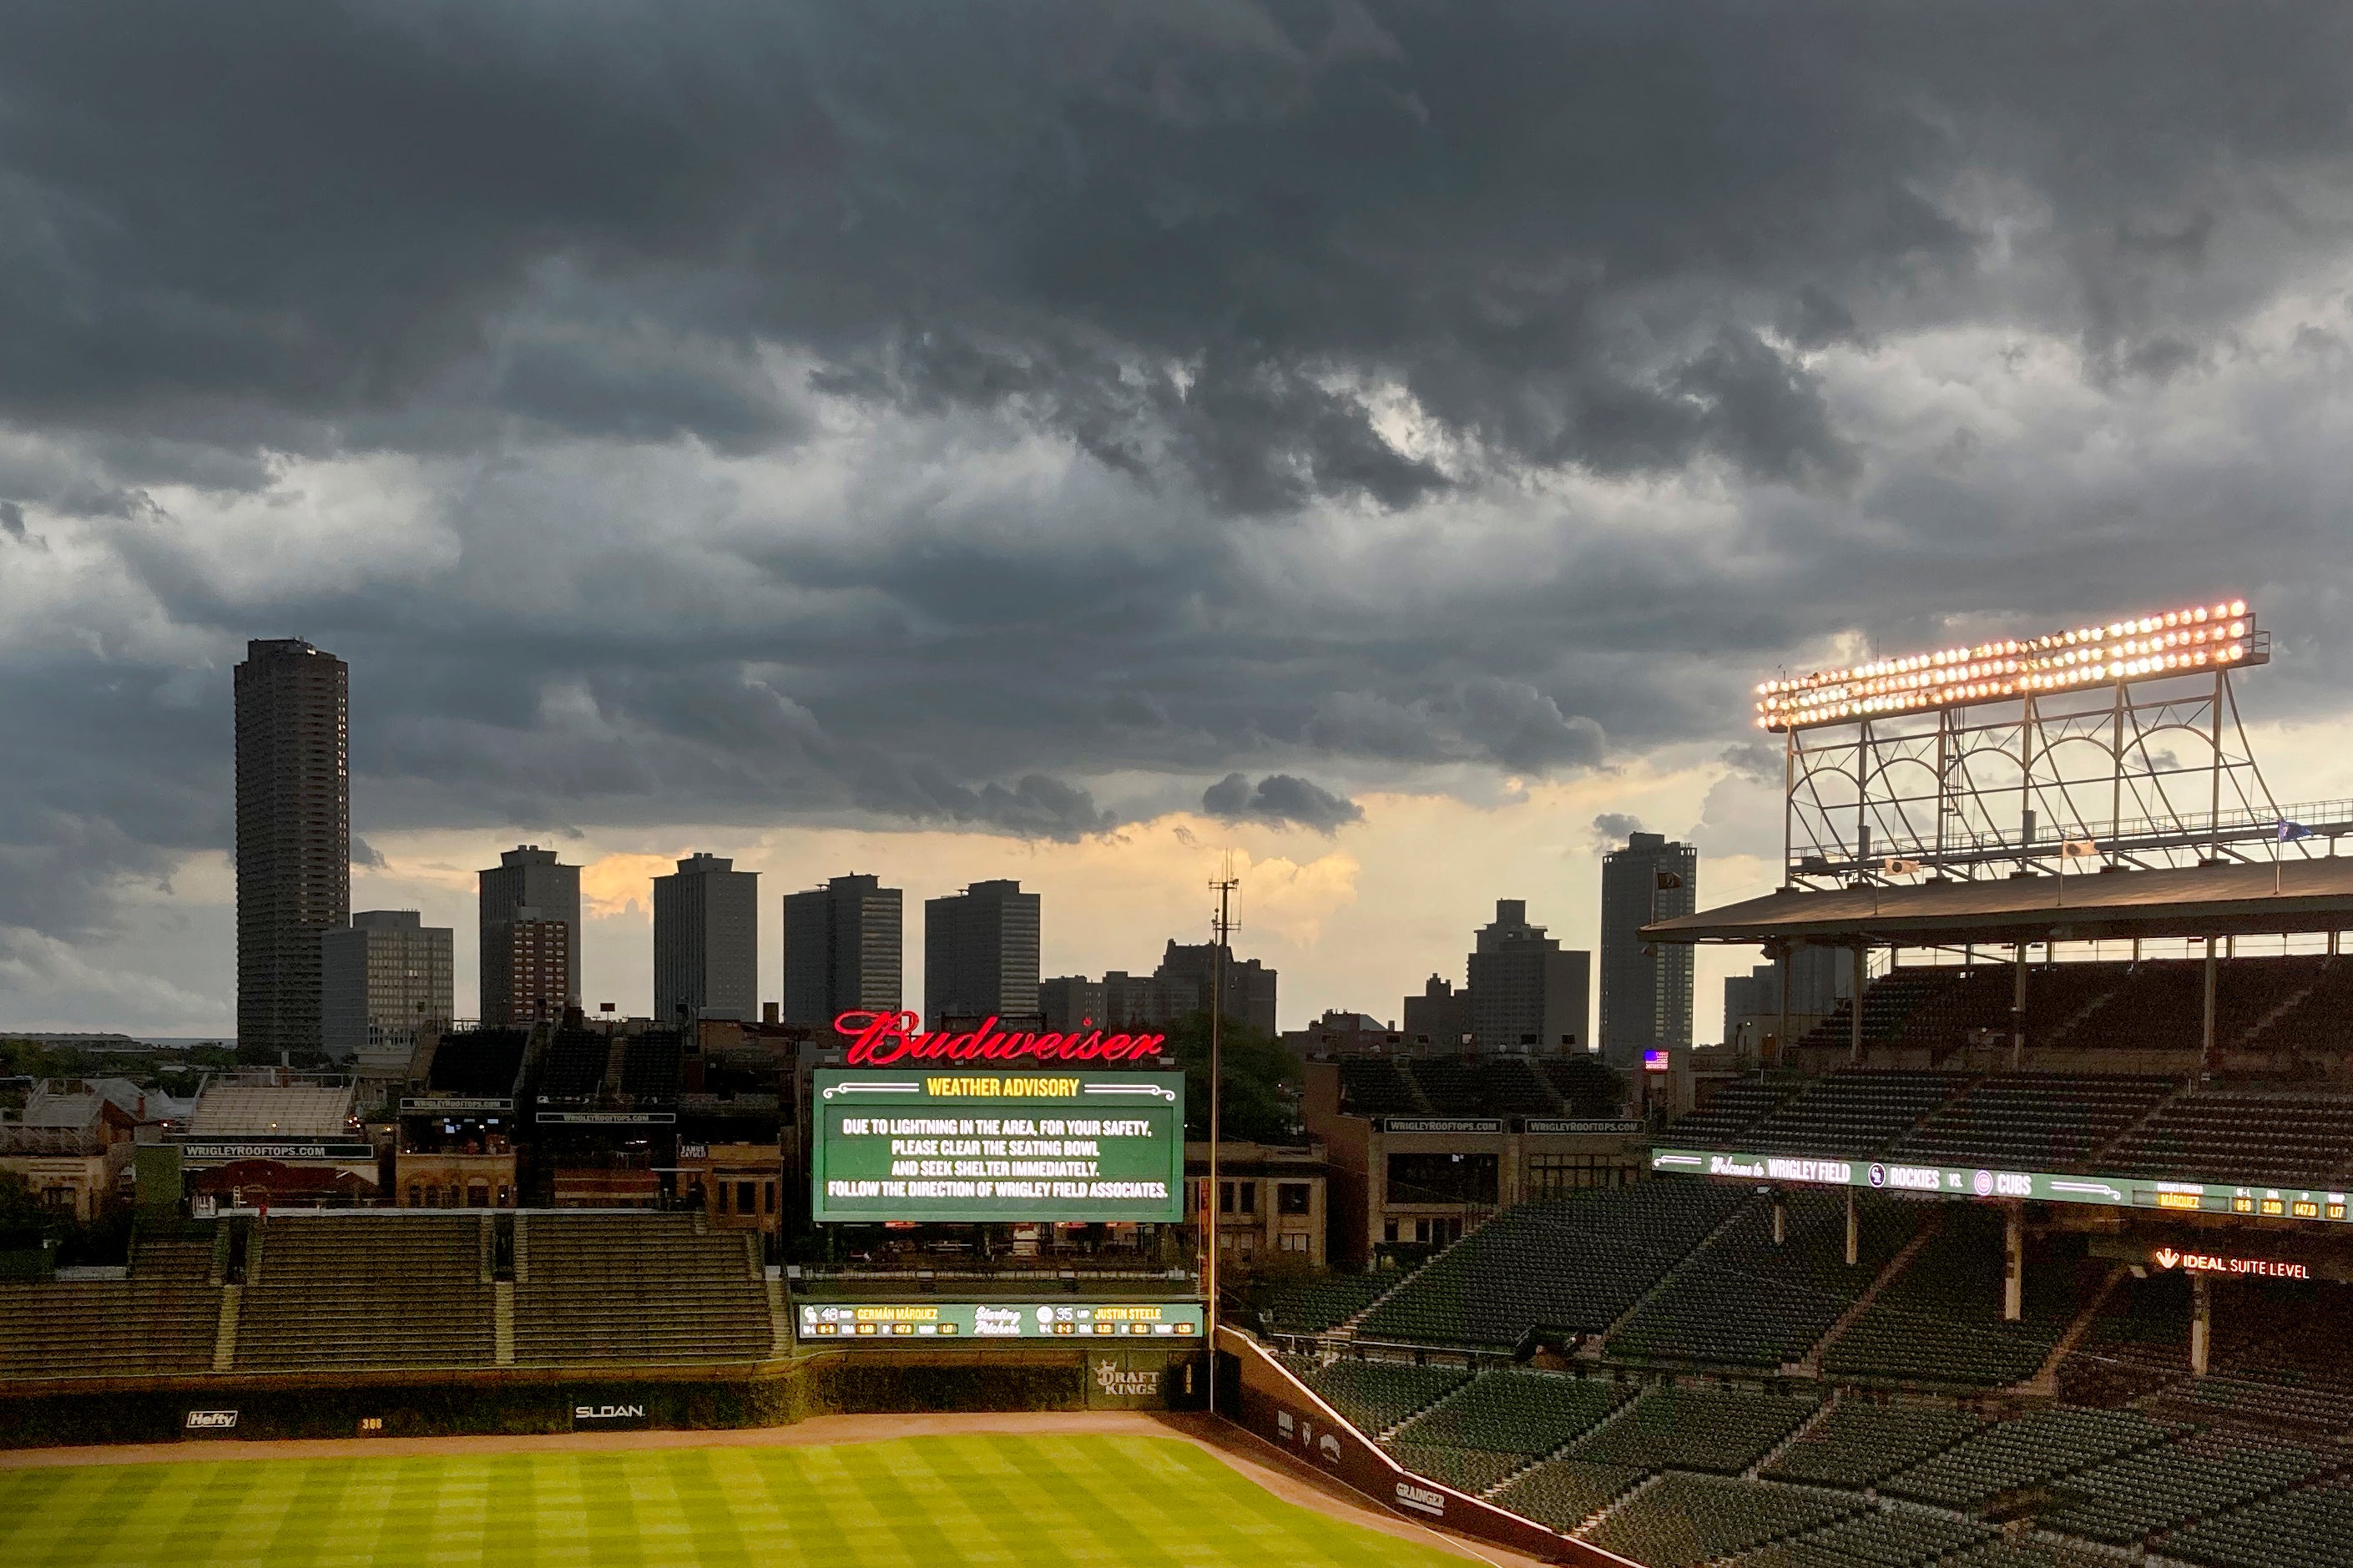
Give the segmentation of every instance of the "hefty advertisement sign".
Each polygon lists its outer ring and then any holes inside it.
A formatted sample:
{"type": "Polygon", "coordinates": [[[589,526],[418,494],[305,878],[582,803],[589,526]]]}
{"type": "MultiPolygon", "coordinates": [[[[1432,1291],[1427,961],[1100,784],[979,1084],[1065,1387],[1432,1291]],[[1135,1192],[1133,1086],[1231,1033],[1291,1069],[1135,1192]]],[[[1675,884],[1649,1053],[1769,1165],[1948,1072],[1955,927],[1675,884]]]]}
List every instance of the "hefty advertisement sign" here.
{"type": "Polygon", "coordinates": [[[815,1072],[816,1127],[811,1168],[813,1217],[821,1222],[1177,1222],[1183,1218],[1184,1076],[1174,1072],[992,1071],[958,1068],[927,1071],[913,1068],[892,1072],[824,1068],[815,1072]]]}
{"type": "Polygon", "coordinates": [[[1883,1191],[1937,1194],[1951,1198],[2009,1199],[2341,1222],[2348,1219],[2348,1194],[2340,1191],[2287,1189],[2208,1183],[2152,1180],[2147,1177],[2018,1171],[1717,1150],[1653,1147],[1650,1167],[1659,1174],[1690,1174],[1794,1184],[1865,1187],[1883,1191]]]}
{"type": "Polygon", "coordinates": [[[187,1412],[184,1423],[184,1431],[195,1433],[209,1433],[233,1430],[237,1425],[239,1415],[238,1410],[191,1410],[187,1412]]]}

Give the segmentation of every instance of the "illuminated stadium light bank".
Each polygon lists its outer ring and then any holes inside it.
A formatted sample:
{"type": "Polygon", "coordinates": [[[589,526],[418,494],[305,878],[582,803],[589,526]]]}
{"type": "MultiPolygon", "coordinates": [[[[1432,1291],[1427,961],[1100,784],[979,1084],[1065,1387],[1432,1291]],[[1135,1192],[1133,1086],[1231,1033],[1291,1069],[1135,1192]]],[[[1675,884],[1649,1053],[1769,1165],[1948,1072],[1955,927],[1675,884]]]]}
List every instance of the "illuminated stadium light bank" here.
{"type": "Polygon", "coordinates": [[[2029,697],[2115,683],[2224,670],[2267,660],[2253,613],[2243,600],[2229,600],[2043,635],[1926,652],[1761,683],[1756,689],[1757,727],[1774,731],[2029,697]]]}
{"type": "Polygon", "coordinates": [[[2012,1171],[1977,1167],[1918,1164],[1884,1160],[1780,1155],[1749,1151],[1661,1148],[1651,1151],[1651,1167],[1655,1173],[1695,1175],[1810,1186],[1854,1187],[1963,1199],[2016,1199],[2182,1213],[2348,1223],[2348,1199],[2347,1192],[2210,1182],[2153,1179],[2143,1176],[2012,1171]]]}

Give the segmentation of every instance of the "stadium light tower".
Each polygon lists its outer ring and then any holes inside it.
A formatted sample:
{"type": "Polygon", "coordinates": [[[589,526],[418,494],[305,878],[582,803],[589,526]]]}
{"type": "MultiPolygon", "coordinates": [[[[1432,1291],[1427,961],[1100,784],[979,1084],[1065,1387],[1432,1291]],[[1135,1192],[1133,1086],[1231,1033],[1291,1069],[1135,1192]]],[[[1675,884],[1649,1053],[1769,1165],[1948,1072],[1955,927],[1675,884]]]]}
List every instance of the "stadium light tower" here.
{"type": "Polygon", "coordinates": [[[1229,851],[1219,878],[1209,884],[1219,900],[1215,917],[1209,1023],[1210,1045],[1208,1070],[1209,1121],[1207,1173],[1203,1189],[1203,1205],[1207,1218],[1207,1260],[1204,1267],[1206,1292],[1204,1334],[1210,1347],[1211,1396],[1214,1404],[1215,1336],[1219,1314],[1219,1146],[1221,1132],[1221,1045],[1228,946],[1236,929],[1231,915],[1231,898],[1238,886],[1229,851]]]}
{"type": "MultiPolygon", "coordinates": [[[[2269,662],[2271,640],[2244,600],[2228,599],[2015,639],[1938,649],[1767,681],[1757,687],[1756,726],[1785,737],[1785,869],[1791,886],[1873,884],[1921,875],[1939,880],[2070,869],[2084,858],[2131,868],[2279,855],[2287,839],[2241,723],[2231,679],[2237,670],[2269,662]]],[[[2291,809],[2298,826],[2329,837],[2353,828],[2353,802],[2291,809]]]]}

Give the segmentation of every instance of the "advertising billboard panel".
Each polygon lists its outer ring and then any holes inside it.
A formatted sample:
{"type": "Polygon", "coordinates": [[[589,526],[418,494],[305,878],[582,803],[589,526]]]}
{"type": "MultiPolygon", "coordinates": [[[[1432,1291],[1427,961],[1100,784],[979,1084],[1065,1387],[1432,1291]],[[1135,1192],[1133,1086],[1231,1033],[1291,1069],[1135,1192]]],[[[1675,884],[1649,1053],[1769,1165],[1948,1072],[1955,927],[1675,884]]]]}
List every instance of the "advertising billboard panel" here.
{"type": "Polygon", "coordinates": [[[811,1173],[813,1218],[820,1222],[1177,1222],[1183,1218],[1184,1079],[1182,1073],[1137,1071],[978,1070],[959,1065],[931,1071],[823,1068],[815,1074],[811,1173]]]}
{"type": "Polygon", "coordinates": [[[1007,1300],[981,1302],[961,1301],[799,1303],[796,1316],[797,1333],[804,1341],[853,1340],[861,1342],[924,1343],[943,1340],[1155,1339],[1199,1341],[1203,1334],[1203,1309],[1198,1301],[1108,1302],[1007,1300]]]}

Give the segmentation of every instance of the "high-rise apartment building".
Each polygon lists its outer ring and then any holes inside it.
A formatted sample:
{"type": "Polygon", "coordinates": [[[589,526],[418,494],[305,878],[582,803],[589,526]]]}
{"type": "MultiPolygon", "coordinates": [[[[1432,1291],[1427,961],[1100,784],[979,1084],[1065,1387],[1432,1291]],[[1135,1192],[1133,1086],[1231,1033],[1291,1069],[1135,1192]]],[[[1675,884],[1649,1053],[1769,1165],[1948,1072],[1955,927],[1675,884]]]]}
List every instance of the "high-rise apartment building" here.
{"type": "MultiPolygon", "coordinates": [[[[1277,1030],[1277,971],[1265,967],[1260,960],[1237,960],[1228,949],[1225,955],[1223,1016],[1271,1037],[1277,1030]]],[[[1190,997],[1184,1012],[1208,1013],[1217,986],[1218,943],[1183,944],[1170,939],[1153,979],[1175,986],[1190,997]]]]}
{"type": "Polygon", "coordinates": [[[676,874],[653,879],[654,991],[656,1022],[667,1027],[701,1019],[756,1020],[759,1016],[757,991],[757,873],[733,870],[732,859],[698,853],[678,862],[676,874]]]}
{"type": "Polygon", "coordinates": [[[1697,904],[1697,852],[1695,847],[1652,833],[1633,832],[1626,847],[1605,855],[1602,865],[1601,928],[1600,1045],[1606,1059],[1619,1067],[1638,1061],[1645,1049],[1692,1045],[1694,974],[1694,948],[1682,944],[1645,944],[1641,929],[1652,921],[1694,912],[1697,904]]]}
{"type": "Polygon", "coordinates": [[[1833,947],[1798,944],[1785,960],[1755,966],[1748,974],[1725,977],[1724,1044],[1757,1054],[1789,1045],[1834,1014],[1839,1001],[1851,991],[1848,954],[1833,947]]]}
{"type": "Polygon", "coordinates": [[[877,876],[851,875],[833,878],[824,887],[785,896],[783,902],[783,1020],[823,1028],[846,1011],[896,1011],[902,1005],[902,889],[881,887],[877,876]]]}
{"type": "MultiPolygon", "coordinates": [[[[527,1020],[532,1015],[512,1012],[517,995],[540,996],[543,989],[535,978],[531,985],[518,989],[512,977],[511,962],[519,933],[501,929],[517,919],[558,922],[567,927],[563,942],[566,968],[554,1010],[556,1015],[581,1003],[581,902],[578,867],[561,863],[554,850],[528,844],[502,853],[500,866],[478,871],[480,996],[480,1016],[484,1024],[502,1026],[527,1020]]],[[[549,940],[534,932],[525,933],[535,954],[549,940]]]]}
{"type": "Polygon", "coordinates": [[[417,910],[355,911],[348,926],[322,932],[322,1016],[323,1049],[336,1060],[369,1057],[397,1057],[412,1053],[422,1037],[448,1029],[453,1010],[453,931],[423,926],[417,910]]]}
{"type": "Polygon", "coordinates": [[[343,661],[301,639],[250,640],[247,658],[234,671],[237,940],[237,1034],[240,1051],[256,1058],[322,1047],[322,936],[349,924],[348,668],[343,661]]]}
{"type": "Polygon", "coordinates": [[[1018,881],[1002,879],[975,882],[959,894],[925,900],[925,1008],[931,1027],[997,1017],[1008,1025],[1032,1026],[1042,1017],[1039,993],[1040,895],[1021,890],[1018,881]]]}
{"type": "Polygon", "coordinates": [[[572,976],[577,973],[573,950],[574,923],[524,904],[510,910],[509,918],[485,923],[480,935],[480,1002],[482,1025],[496,1028],[526,1028],[542,1020],[558,1020],[577,1002],[572,976]]]}
{"type": "Polygon", "coordinates": [[[1468,963],[1470,1032],[1480,1053],[1556,1054],[1584,1049],[1589,998],[1590,953],[1581,951],[1564,951],[1544,928],[1527,923],[1525,900],[1498,900],[1494,921],[1478,931],[1468,963]]]}
{"type": "Polygon", "coordinates": [[[1467,984],[1459,991],[1441,976],[1431,974],[1421,995],[1403,998],[1401,1032],[1409,1045],[1460,1049],[1473,1031],[1471,992],[1467,984]]]}

